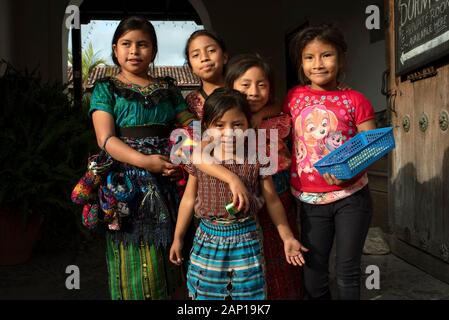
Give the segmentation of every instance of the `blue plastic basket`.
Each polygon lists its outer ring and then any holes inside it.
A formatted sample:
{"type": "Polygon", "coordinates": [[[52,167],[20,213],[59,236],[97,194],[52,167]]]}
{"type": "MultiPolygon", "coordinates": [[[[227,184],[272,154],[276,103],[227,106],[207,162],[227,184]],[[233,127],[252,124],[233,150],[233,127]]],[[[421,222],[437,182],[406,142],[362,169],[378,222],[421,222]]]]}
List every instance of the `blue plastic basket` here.
{"type": "Polygon", "coordinates": [[[325,173],[333,174],[337,178],[341,180],[352,178],[391,151],[395,146],[392,127],[378,129],[361,132],[356,135],[326,156],[321,159],[314,164],[315,167],[322,176],[325,173]]]}

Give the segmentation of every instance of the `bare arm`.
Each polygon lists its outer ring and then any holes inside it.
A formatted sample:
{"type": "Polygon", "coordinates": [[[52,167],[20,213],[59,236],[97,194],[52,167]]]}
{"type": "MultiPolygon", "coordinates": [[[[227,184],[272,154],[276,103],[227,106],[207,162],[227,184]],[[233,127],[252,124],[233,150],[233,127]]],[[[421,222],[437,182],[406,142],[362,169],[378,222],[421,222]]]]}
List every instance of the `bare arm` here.
{"type": "Polygon", "coordinates": [[[189,175],[187,185],[179,207],[177,221],[174,236],[174,240],[170,250],[170,254],[169,257],[171,262],[177,265],[181,264],[183,259],[182,252],[184,237],[191,222],[193,216],[195,197],[196,199],[198,184],[196,176],[189,175]]]}
{"type": "Polygon", "coordinates": [[[277,194],[271,176],[264,179],[261,179],[262,194],[266,202],[266,207],[271,218],[276,227],[281,238],[284,243],[284,251],[287,262],[296,266],[301,266],[306,264],[301,251],[307,252],[309,250],[300,244],[299,240],[295,239],[288,222],[284,208],[277,194]]]}
{"type": "Polygon", "coordinates": [[[115,160],[133,165],[137,167],[143,168],[155,173],[162,173],[166,176],[174,173],[176,167],[170,163],[168,157],[159,155],[145,155],[135,150],[116,137],[114,119],[112,115],[104,111],[98,110],[92,114],[93,123],[98,146],[105,149],[115,160]]]}
{"type": "Polygon", "coordinates": [[[174,239],[181,240],[183,239],[193,217],[194,205],[197,193],[198,183],[197,179],[194,175],[189,175],[187,185],[179,206],[176,227],[174,235],[174,239]]]}
{"type": "Polygon", "coordinates": [[[375,119],[371,119],[371,120],[366,121],[358,125],[357,126],[357,131],[360,132],[365,131],[372,130],[376,129],[376,124],[375,119]]]}
{"type": "Polygon", "coordinates": [[[276,227],[282,240],[284,241],[287,239],[294,237],[292,232],[289,226],[284,208],[277,194],[271,177],[264,178],[266,179],[261,179],[262,194],[265,200],[267,209],[272,221],[276,227]]]}

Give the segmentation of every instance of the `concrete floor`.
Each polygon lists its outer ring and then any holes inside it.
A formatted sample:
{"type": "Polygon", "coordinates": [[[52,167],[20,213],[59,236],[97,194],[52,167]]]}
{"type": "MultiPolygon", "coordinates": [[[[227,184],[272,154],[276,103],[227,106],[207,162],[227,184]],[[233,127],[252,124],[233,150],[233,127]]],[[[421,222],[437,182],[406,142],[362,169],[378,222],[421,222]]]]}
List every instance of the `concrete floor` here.
{"type": "Polygon", "coordinates": [[[5,299],[22,299],[27,300],[31,299],[54,300],[105,300],[109,299],[107,270],[106,265],[104,240],[100,238],[78,251],[70,251],[48,254],[38,253],[34,254],[30,261],[24,264],[13,266],[0,266],[0,300],[5,299]],[[66,274],[66,268],[70,265],[75,265],[79,267],[80,273],[80,290],[68,290],[65,283],[69,274],[66,274]]]}
{"type": "MultiPolygon", "coordinates": [[[[361,300],[449,300],[449,284],[442,282],[392,254],[386,255],[363,255],[362,260],[362,273],[361,300]],[[378,266],[380,275],[380,289],[367,289],[366,280],[373,272],[366,268],[373,265],[378,266]]],[[[331,269],[331,288],[333,297],[337,297],[337,290],[335,280],[335,274],[331,269]]]]}
{"type": "MultiPolygon", "coordinates": [[[[104,240],[98,239],[84,249],[77,252],[64,252],[49,255],[39,254],[34,256],[28,263],[16,266],[0,266],[0,299],[51,299],[76,300],[81,299],[86,300],[109,299],[107,279],[107,273],[104,256],[104,240]],[[77,265],[80,269],[80,290],[69,290],[64,286],[68,274],[65,273],[67,265],[77,265]]],[[[363,275],[361,298],[365,300],[435,300],[449,300],[449,285],[438,280],[391,254],[379,256],[363,256],[362,263],[362,271],[366,270],[367,265],[377,265],[380,270],[380,290],[367,290],[364,285],[367,275],[363,275]]],[[[335,297],[335,281],[333,281],[332,289],[335,297]]],[[[330,277],[334,279],[333,272],[330,277]]]]}

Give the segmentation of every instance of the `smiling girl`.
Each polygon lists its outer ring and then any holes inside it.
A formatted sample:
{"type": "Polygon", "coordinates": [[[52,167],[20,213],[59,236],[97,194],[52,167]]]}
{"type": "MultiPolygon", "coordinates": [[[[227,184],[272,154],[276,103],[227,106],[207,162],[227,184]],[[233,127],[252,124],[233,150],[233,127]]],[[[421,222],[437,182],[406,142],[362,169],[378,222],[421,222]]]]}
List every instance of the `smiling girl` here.
{"type": "Polygon", "coordinates": [[[328,174],[320,175],[313,165],[338,145],[354,136],[357,132],[374,129],[375,125],[373,108],[365,96],[354,90],[341,90],[339,80],[342,75],[347,47],[341,32],[331,25],[321,25],[306,28],[295,36],[290,49],[293,62],[298,66],[298,73],[301,84],[289,91],[284,103],[284,112],[291,114],[294,126],[293,135],[293,161],[291,171],[291,181],[292,191],[299,201],[301,216],[301,229],[302,243],[311,250],[305,254],[307,263],[304,267],[304,283],[309,299],[331,299],[328,280],[329,258],[335,235],[336,241],[336,268],[338,291],[340,299],[360,299],[360,267],[362,251],[372,214],[371,200],[366,171],[348,181],[341,181],[328,174]]]}
{"type": "Polygon", "coordinates": [[[248,211],[230,212],[225,208],[232,193],[226,183],[197,169],[192,165],[188,165],[189,177],[186,189],[180,205],[174,240],[170,252],[170,259],[174,264],[181,265],[183,258],[182,249],[184,245],[184,236],[194,213],[201,221],[196,233],[190,257],[187,279],[187,283],[190,294],[193,299],[247,300],[266,299],[266,286],[261,237],[257,225],[256,215],[266,201],[268,213],[282,242],[281,251],[277,254],[295,267],[301,263],[301,244],[296,240],[287,220],[284,209],[274,187],[271,176],[265,175],[259,162],[253,163],[244,155],[239,155],[233,147],[231,152],[225,147],[231,140],[228,135],[230,131],[238,129],[245,131],[250,127],[250,110],[245,96],[238,91],[226,88],[216,89],[206,100],[203,121],[203,129],[214,130],[221,142],[214,156],[226,169],[239,177],[250,191],[248,211]]]}
{"type": "Polygon", "coordinates": [[[174,183],[171,179],[177,177],[180,169],[169,161],[169,136],[176,123],[186,125],[193,119],[193,115],[187,111],[187,106],[172,78],[154,78],[148,75],[149,64],[153,62],[158,50],[156,34],[153,25],[144,18],[130,17],[121,21],[114,34],[112,42],[112,56],[114,63],[120,67],[120,73],[115,77],[106,78],[98,81],[92,93],[90,111],[98,144],[115,163],[101,186],[100,206],[109,213],[108,219],[104,219],[108,228],[106,234],[107,260],[110,293],[113,300],[160,299],[171,298],[176,288],[183,286],[181,270],[172,267],[168,262],[168,247],[171,242],[179,201],[174,183]]]}

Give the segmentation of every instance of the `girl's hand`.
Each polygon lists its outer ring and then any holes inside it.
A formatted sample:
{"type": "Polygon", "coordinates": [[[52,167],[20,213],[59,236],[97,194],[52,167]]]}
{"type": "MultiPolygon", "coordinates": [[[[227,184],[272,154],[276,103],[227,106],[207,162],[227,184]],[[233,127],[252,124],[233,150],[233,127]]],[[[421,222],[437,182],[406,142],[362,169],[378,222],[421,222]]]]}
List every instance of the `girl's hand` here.
{"type": "Polygon", "coordinates": [[[292,237],[287,239],[284,242],[284,249],[287,262],[295,266],[303,266],[305,263],[304,256],[303,258],[302,252],[306,252],[310,250],[303,246],[302,245],[298,240],[292,237]]]}
{"type": "Polygon", "coordinates": [[[171,248],[170,249],[169,258],[172,263],[178,266],[180,266],[184,260],[182,256],[183,241],[178,239],[175,239],[172,244],[171,248]]]}
{"type": "Polygon", "coordinates": [[[164,176],[170,177],[171,182],[172,181],[175,181],[179,180],[183,177],[182,168],[178,166],[175,166],[175,168],[168,170],[161,175],[164,176]]]}
{"type": "Polygon", "coordinates": [[[248,211],[250,207],[249,197],[249,193],[246,187],[242,181],[241,181],[238,177],[234,179],[229,183],[229,187],[231,191],[233,196],[233,200],[232,201],[235,208],[237,208],[237,211],[241,211],[243,208],[245,213],[246,212],[248,211]]]}
{"type": "Polygon", "coordinates": [[[170,162],[169,157],[161,155],[145,155],[141,167],[150,171],[150,172],[157,173],[161,173],[164,175],[169,175],[173,174],[177,166],[176,166],[171,163],[170,162]]]}
{"type": "Polygon", "coordinates": [[[263,115],[260,111],[252,115],[251,118],[251,124],[252,128],[256,129],[259,128],[259,127],[263,120],[263,115]]]}
{"type": "Polygon", "coordinates": [[[335,175],[329,174],[330,173],[326,173],[322,175],[324,179],[329,185],[341,185],[344,181],[336,178],[335,175]]]}

